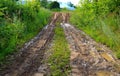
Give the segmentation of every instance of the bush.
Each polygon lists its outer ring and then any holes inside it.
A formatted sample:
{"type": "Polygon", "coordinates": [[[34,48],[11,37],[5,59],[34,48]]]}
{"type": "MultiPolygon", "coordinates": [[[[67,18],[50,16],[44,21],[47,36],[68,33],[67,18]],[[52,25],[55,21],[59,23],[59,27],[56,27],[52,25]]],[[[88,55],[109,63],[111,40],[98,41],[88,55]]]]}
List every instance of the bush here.
{"type": "Polygon", "coordinates": [[[60,9],[60,4],[56,1],[52,2],[48,5],[49,10],[50,9],[60,9]]]}
{"type": "Polygon", "coordinates": [[[120,35],[118,34],[120,29],[120,24],[119,19],[120,21],[120,14],[119,16],[120,12],[118,8],[120,6],[118,5],[120,2],[116,3],[116,0],[115,1],[113,0],[114,1],[109,0],[99,1],[95,0],[97,1],[91,1],[93,2],[86,0],[82,2],[81,6],[80,6],[72,13],[71,22],[79,28],[84,31],[94,39],[98,42],[100,42],[110,47],[116,54],[118,58],[120,57],[120,53],[119,50],[120,52],[119,46],[120,48],[120,35]]]}
{"type": "Polygon", "coordinates": [[[14,1],[9,0],[11,1],[1,0],[3,1],[0,1],[0,3],[2,3],[1,9],[2,8],[8,8],[3,11],[4,14],[1,20],[3,21],[0,24],[0,61],[3,61],[7,55],[11,54],[16,51],[17,51],[18,47],[20,48],[23,44],[32,38],[46,25],[51,14],[52,13],[48,10],[41,8],[39,4],[36,2],[28,2],[25,4],[19,4],[14,1]]]}

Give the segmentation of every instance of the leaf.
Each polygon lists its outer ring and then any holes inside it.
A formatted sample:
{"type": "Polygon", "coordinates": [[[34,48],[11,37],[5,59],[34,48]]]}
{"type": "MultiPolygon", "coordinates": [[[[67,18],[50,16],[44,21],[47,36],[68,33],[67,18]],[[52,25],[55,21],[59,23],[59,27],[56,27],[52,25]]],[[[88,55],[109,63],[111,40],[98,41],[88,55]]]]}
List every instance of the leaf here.
{"type": "Polygon", "coordinates": [[[0,11],[6,10],[8,8],[6,7],[2,8],[0,8],[0,11]]]}
{"type": "Polygon", "coordinates": [[[3,16],[4,14],[4,12],[3,14],[0,10],[0,16],[3,16]]]}

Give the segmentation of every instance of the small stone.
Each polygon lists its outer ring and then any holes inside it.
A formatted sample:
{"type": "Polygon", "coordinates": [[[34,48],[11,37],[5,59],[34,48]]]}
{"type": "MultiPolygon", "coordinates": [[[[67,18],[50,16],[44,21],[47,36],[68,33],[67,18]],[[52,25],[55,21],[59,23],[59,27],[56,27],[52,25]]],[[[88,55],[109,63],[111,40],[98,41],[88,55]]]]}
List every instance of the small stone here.
{"type": "Polygon", "coordinates": [[[96,71],[96,76],[113,76],[110,72],[106,71],[98,71],[97,73],[96,71]]]}
{"type": "Polygon", "coordinates": [[[44,74],[42,73],[36,73],[32,76],[44,76],[44,74]]]}
{"type": "Polygon", "coordinates": [[[103,52],[105,53],[101,53],[101,56],[107,60],[107,61],[112,62],[110,61],[114,62],[115,62],[115,61],[111,55],[107,53],[103,52]]]}

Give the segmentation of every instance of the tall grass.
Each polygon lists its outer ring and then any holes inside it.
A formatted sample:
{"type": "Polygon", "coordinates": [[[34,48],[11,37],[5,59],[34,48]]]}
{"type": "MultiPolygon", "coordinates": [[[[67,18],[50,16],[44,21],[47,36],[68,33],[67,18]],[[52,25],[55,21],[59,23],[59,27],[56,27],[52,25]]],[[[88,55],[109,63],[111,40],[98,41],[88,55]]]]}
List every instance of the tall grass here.
{"type": "Polygon", "coordinates": [[[50,64],[51,76],[68,76],[70,71],[70,67],[69,64],[70,60],[69,59],[70,55],[70,51],[68,47],[68,44],[65,38],[64,30],[59,26],[57,24],[57,27],[55,29],[55,34],[54,38],[56,39],[54,39],[52,48],[50,50],[51,54],[49,58],[47,60],[48,64],[50,64]]]}
{"type": "Polygon", "coordinates": [[[83,3],[81,7],[79,7],[74,11],[73,12],[71,18],[71,23],[75,25],[77,27],[85,32],[98,42],[102,43],[106,45],[112,49],[119,59],[120,57],[120,34],[119,36],[120,30],[119,32],[120,28],[120,21],[119,23],[120,17],[120,11],[117,10],[115,10],[112,12],[108,10],[108,6],[107,6],[103,4],[99,1],[97,5],[97,7],[96,7],[95,3],[88,2],[83,3]],[[100,8],[97,8],[98,6],[100,8]],[[102,10],[101,8],[102,5],[102,10]],[[115,12],[117,11],[117,13],[115,12]],[[103,11],[104,10],[106,11],[103,11]]]}
{"type": "Polygon", "coordinates": [[[40,7],[39,4],[35,3],[21,4],[19,4],[13,3],[11,0],[9,4],[9,1],[3,0],[4,1],[0,1],[0,4],[3,3],[1,7],[3,7],[8,8],[3,11],[4,15],[0,17],[2,22],[0,22],[0,62],[4,61],[6,59],[6,55],[7,56],[18,50],[24,43],[28,41],[32,38],[46,25],[48,21],[50,16],[51,16],[51,12],[50,11],[40,7]]]}

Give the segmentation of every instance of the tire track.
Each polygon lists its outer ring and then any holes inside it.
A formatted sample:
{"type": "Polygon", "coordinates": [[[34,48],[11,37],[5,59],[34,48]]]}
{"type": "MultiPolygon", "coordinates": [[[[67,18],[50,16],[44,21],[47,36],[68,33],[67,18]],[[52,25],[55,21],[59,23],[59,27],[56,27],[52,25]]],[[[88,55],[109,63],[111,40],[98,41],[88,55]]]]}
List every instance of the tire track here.
{"type": "Polygon", "coordinates": [[[83,32],[77,29],[71,25],[67,23],[63,23],[65,24],[62,24],[62,26],[64,29],[65,34],[67,39],[69,43],[69,46],[71,50],[71,57],[70,59],[71,63],[70,63],[72,70],[71,68],[71,72],[70,76],[120,76],[120,66],[117,59],[115,57],[112,53],[112,51],[105,46],[101,44],[96,43],[96,42],[89,37],[83,32]]]}
{"type": "Polygon", "coordinates": [[[61,22],[62,19],[62,21],[61,26],[63,27],[66,37],[66,38],[68,41],[70,50],[71,50],[70,62],[71,70],[70,76],[120,76],[120,63],[118,59],[113,55],[112,51],[105,46],[97,43],[83,32],[82,31],[77,29],[71,25],[69,23],[68,25],[70,14],[68,13],[54,13],[50,23],[45,27],[43,29],[36,37],[26,44],[25,45],[15,57],[15,59],[10,67],[8,67],[6,71],[3,72],[0,76],[44,76],[44,74],[43,73],[39,73],[38,69],[42,64],[43,57],[45,52],[45,49],[52,39],[54,34],[54,30],[56,22],[61,22]]]}
{"type": "MultiPolygon", "coordinates": [[[[59,16],[59,13],[54,13],[54,14],[50,23],[45,27],[44,28],[37,36],[25,45],[26,46],[22,48],[19,53],[15,58],[15,60],[14,60],[12,65],[2,74],[0,75],[3,76],[35,76],[38,74],[34,74],[37,72],[39,67],[42,63],[41,61],[42,61],[44,54],[45,51],[44,51],[46,47],[50,42],[53,37],[54,33],[55,24],[59,16]]],[[[39,74],[40,76],[43,74],[39,74]]]]}

